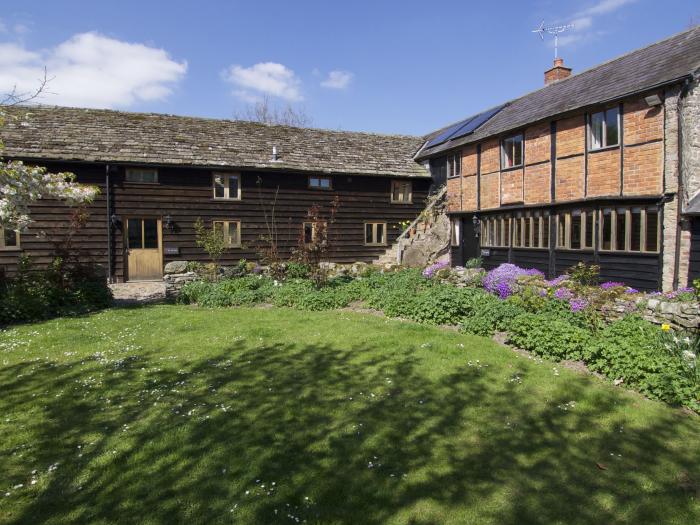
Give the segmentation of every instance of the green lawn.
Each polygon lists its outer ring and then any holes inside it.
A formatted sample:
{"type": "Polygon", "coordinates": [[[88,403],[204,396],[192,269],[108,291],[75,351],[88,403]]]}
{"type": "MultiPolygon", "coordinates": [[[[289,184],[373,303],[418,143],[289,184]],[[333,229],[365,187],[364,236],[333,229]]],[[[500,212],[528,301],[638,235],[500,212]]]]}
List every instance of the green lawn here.
{"type": "Polygon", "coordinates": [[[61,319],[0,332],[0,522],[48,523],[297,523],[438,523],[700,523],[700,418],[548,362],[524,357],[484,339],[405,322],[345,312],[307,313],[284,309],[200,309],[178,306],[110,310],[86,318],[61,319]]]}

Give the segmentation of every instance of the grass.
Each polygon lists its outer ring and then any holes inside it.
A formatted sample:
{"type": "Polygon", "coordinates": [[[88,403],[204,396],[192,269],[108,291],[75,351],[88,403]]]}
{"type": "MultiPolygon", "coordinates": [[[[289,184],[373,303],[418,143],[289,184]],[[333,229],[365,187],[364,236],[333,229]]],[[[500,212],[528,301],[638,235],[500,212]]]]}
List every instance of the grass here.
{"type": "Polygon", "coordinates": [[[35,523],[175,523],[416,523],[698,523],[700,519],[700,418],[545,361],[526,358],[485,339],[414,324],[340,311],[308,313],[284,309],[197,309],[179,305],[110,310],[83,318],[61,319],[9,329],[0,334],[0,522],[35,523]]]}

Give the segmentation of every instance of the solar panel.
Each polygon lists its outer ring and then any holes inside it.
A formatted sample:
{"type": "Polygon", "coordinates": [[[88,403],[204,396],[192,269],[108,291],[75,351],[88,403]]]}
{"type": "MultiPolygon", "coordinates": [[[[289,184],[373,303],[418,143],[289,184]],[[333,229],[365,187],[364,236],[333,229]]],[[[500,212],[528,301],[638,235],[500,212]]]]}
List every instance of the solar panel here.
{"type": "Polygon", "coordinates": [[[447,129],[432,139],[427,143],[426,147],[432,147],[447,141],[454,132],[461,127],[467,122],[463,120],[451,126],[447,129]]]}
{"type": "Polygon", "coordinates": [[[489,120],[505,106],[502,105],[486,111],[474,117],[462,127],[454,132],[449,138],[454,139],[467,135],[473,132],[489,120]]]}
{"type": "Polygon", "coordinates": [[[430,148],[456,138],[470,134],[486,122],[502,109],[506,105],[502,105],[473,116],[472,116],[453,125],[432,139],[426,144],[426,148],[430,148]]]}

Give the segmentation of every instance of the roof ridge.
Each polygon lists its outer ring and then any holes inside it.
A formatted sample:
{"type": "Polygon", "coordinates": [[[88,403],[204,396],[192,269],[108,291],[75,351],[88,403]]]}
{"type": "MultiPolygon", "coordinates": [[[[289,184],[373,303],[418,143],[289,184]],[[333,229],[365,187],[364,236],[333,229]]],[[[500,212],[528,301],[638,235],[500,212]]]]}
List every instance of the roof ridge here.
{"type": "Polygon", "coordinates": [[[283,128],[292,130],[296,130],[351,135],[360,135],[378,137],[403,138],[408,139],[422,139],[421,135],[414,135],[348,130],[336,130],[325,128],[321,128],[301,126],[295,126],[283,124],[274,124],[264,123],[240,119],[234,119],[196,116],[167,113],[150,112],[119,110],[107,108],[94,108],[65,106],[45,104],[13,106],[31,109],[51,110],[56,109],[61,110],[111,113],[127,115],[163,117],[199,121],[230,122],[269,128],[283,128]]]}

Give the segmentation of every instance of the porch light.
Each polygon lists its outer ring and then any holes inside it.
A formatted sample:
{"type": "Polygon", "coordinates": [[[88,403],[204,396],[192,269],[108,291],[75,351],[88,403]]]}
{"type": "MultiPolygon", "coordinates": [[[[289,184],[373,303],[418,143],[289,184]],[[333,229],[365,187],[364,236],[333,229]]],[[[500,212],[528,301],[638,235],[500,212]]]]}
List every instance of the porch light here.
{"type": "Polygon", "coordinates": [[[111,226],[115,228],[119,228],[121,224],[121,220],[120,219],[116,214],[112,214],[110,217],[110,222],[111,226]]]}
{"type": "Polygon", "coordinates": [[[472,221],[474,227],[474,231],[475,237],[479,237],[480,233],[480,227],[479,229],[480,224],[480,220],[478,216],[473,214],[472,221]]]}

